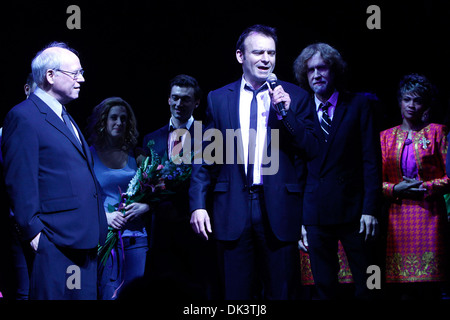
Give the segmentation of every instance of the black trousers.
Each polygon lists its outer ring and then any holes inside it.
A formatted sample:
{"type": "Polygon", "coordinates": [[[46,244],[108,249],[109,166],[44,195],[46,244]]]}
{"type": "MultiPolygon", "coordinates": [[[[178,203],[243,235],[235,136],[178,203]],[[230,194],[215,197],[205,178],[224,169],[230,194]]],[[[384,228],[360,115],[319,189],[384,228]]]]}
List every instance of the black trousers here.
{"type": "Polygon", "coordinates": [[[58,247],[49,240],[45,232],[41,232],[38,247],[33,260],[30,281],[30,300],[97,300],[97,252],[96,248],[91,250],[80,250],[58,247]]]}
{"type": "Polygon", "coordinates": [[[248,194],[250,207],[245,228],[240,238],[234,241],[218,241],[219,267],[221,272],[224,291],[224,298],[228,300],[246,300],[258,298],[280,300],[295,299],[299,282],[299,272],[300,268],[299,255],[296,242],[284,242],[277,239],[272,232],[267,217],[262,190],[248,194]]]}
{"type": "Polygon", "coordinates": [[[338,252],[338,240],[340,240],[346,253],[353,278],[355,286],[355,297],[359,299],[370,299],[371,293],[367,286],[367,268],[373,261],[371,256],[372,250],[368,244],[364,241],[365,233],[359,233],[359,222],[353,224],[318,226],[306,226],[308,245],[312,272],[319,299],[329,300],[338,298],[338,280],[339,264],[337,252],[338,252]]]}
{"type": "Polygon", "coordinates": [[[192,228],[188,220],[165,219],[158,216],[153,216],[152,226],[146,230],[151,230],[150,235],[151,247],[148,254],[146,269],[146,278],[150,283],[149,294],[154,295],[156,299],[170,299],[174,300],[192,299],[197,300],[214,299],[218,298],[217,287],[218,287],[216,257],[216,251],[214,245],[211,241],[205,241],[193,232],[192,228]],[[172,283],[171,288],[167,285],[168,282],[172,283]]]}

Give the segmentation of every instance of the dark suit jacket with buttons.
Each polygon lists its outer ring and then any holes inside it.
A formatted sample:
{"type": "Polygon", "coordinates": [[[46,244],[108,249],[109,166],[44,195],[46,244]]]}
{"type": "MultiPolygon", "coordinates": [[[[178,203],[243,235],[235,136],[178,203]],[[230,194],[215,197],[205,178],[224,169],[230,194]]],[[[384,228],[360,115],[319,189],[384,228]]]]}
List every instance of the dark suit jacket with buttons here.
{"type": "Polygon", "coordinates": [[[331,126],[329,141],[325,142],[314,105],[312,107],[311,112],[315,117],[315,126],[320,138],[320,150],[317,157],[308,163],[308,174],[304,200],[303,221],[304,225],[331,225],[358,222],[362,214],[378,215],[381,192],[381,150],[379,138],[379,131],[376,125],[374,107],[366,97],[360,94],[340,93],[331,126]]]}
{"type": "Polygon", "coordinates": [[[61,119],[40,99],[32,93],[29,98],[11,109],[5,118],[2,142],[2,149],[4,160],[5,183],[12,203],[12,209],[25,239],[29,241],[43,230],[52,242],[59,246],[77,249],[91,249],[104,242],[107,231],[106,218],[99,195],[99,186],[94,174],[91,153],[79,129],[82,147],[61,119]]]}
{"type": "MultiPolygon", "coordinates": [[[[263,176],[265,206],[267,210],[269,224],[275,236],[282,241],[296,241],[300,238],[301,224],[301,213],[304,182],[305,159],[315,153],[317,149],[317,139],[314,132],[312,115],[309,111],[312,102],[306,91],[292,84],[279,81],[285,91],[289,93],[292,101],[286,117],[279,121],[272,107],[269,114],[267,142],[268,156],[272,156],[271,149],[276,140],[270,128],[277,130],[279,138],[278,157],[273,157],[272,162],[277,161],[278,165],[278,170],[275,174],[263,176]]],[[[242,233],[248,216],[249,204],[249,193],[243,161],[237,162],[239,138],[234,138],[233,148],[223,148],[223,164],[203,165],[194,165],[191,181],[190,192],[190,210],[206,209],[206,196],[211,186],[213,191],[213,207],[212,212],[208,212],[212,219],[212,225],[213,235],[220,240],[236,240],[242,233]]],[[[235,130],[240,128],[239,111],[239,101],[241,80],[209,93],[207,111],[207,129],[216,128],[222,133],[224,144],[226,144],[227,129],[235,130]]],[[[264,167],[269,167],[275,163],[269,163],[264,167]]],[[[212,142],[205,142],[206,146],[212,142]]]]}

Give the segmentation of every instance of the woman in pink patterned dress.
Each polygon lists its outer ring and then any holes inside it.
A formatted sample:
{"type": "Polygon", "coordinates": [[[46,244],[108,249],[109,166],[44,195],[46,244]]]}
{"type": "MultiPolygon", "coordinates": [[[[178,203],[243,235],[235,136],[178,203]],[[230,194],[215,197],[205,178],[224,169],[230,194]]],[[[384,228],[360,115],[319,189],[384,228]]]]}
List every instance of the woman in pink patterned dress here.
{"type": "Polygon", "coordinates": [[[414,74],[404,77],[399,86],[398,97],[403,120],[401,125],[386,130],[381,133],[381,142],[383,166],[383,194],[389,205],[389,214],[386,259],[386,282],[400,284],[393,286],[394,298],[417,298],[419,293],[423,298],[437,297],[439,293],[439,284],[446,279],[445,257],[446,251],[446,209],[443,195],[449,192],[450,181],[445,172],[445,162],[447,150],[447,128],[442,125],[428,122],[429,111],[434,99],[434,88],[425,77],[414,74]]]}

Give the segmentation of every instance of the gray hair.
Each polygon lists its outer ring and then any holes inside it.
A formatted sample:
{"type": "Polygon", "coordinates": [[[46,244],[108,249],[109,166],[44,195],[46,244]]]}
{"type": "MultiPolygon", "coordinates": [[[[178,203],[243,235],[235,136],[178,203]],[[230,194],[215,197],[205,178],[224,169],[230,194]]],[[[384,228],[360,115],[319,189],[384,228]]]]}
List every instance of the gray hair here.
{"type": "Polygon", "coordinates": [[[52,42],[36,54],[36,55],[32,61],[31,66],[34,81],[38,86],[42,88],[45,83],[46,74],[47,70],[52,69],[59,69],[61,62],[61,56],[59,52],[55,51],[51,51],[43,52],[47,49],[56,47],[61,48],[68,50],[72,52],[78,56],[78,52],[69,47],[66,43],[62,42],[52,42]]]}

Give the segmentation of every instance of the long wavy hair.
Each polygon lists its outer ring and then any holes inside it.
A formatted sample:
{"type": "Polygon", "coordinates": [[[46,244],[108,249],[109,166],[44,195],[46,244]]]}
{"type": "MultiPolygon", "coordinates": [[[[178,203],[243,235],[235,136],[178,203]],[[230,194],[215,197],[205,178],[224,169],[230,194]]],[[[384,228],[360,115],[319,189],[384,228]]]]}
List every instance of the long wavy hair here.
{"type": "Polygon", "coordinates": [[[347,65],[338,51],[331,46],[325,43],[316,43],[310,45],[303,50],[294,62],[293,67],[294,74],[300,86],[306,90],[311,92],[311,89],[309,85],[307,74],[308,71],[307,66],[308,60],[312,58],[318,51],[325,62],[326,62],[334,76],[334,84],[337,89],[341,91],[346,89],[346,75],[347,65]]]}
{"type": "Polygon", "coordinates": [[[87,130],[89,144],[101,147],[106,144],[107,134],[107,130],[106,130],[108,114],[112,107],[117,106],[124,106],[128,114],[126,125],[125,134],[122,147],[123,150],[132,150],[137,144],[137,139],[139,134],[137,128],[137,123],[135,115],[130,105],[126,101],[119,97],[111,97],[104,100],[94,108],[92,113],[88,119],[87,130]]]}

